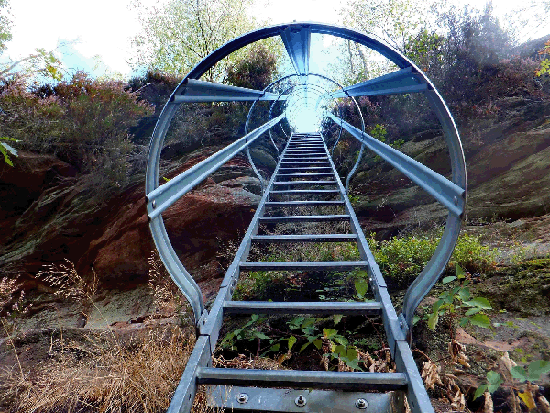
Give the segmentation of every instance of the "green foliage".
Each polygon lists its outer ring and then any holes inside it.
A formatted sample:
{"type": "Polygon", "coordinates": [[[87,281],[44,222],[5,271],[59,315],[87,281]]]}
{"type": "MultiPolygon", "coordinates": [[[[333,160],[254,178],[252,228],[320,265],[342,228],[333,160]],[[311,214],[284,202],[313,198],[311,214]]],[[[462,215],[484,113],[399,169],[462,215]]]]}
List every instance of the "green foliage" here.
{"type": "Polygon", "coordinates": [[[241,60],[230,64],[227,68],[227,82],[236,86],[259,90],[263,90],[272,80],[277,68],[277,57],[265,44],[255,44],[241,60]]]}
{"type": "Polygon", "coordinates": [[[376,124],[376,125],[369,129],[368,134],[369,132],[370,136],[382,142],[386,142],[386,137],[388,132],[385,126],[381,124],[376,124]]]}
{"type": "Polygon", "coordinates": [[[48,51],[40,47],[36,52],[16,61],[8,60],[0,64],[0,79],[6,80],[16,76],[36,77],[41,76],[46,79],[52,79],[59,82],[63,76],[62,63],[56,56],[53,51],[48,51]]]}
{"type": "Polygon", "coordinates": [[[12,23],[9,18],[7,14],[7,9],[8,11],[9,4],[8,0],[0,0],[0,56],[6,48],[6,43],[12,39],[11,30],[12,23]]]}
{"type": "MultiPolygon", "coordinates": [[[[529,381],[530,382],[535,382],[541,380],[542,376],[550,373],[550,362],[542,360],[535,360],[527,365],[527,370],[522,366],[513,366],[510,371],[512,378],[522,383],[529,381]]],[[[505,382],[500,374],[490,370],[487,374],[487,384],[484,384],[478,387],[474,395],[474,399],[478,398],[486,392],[493,393],[505,382]]],[[[528,406],[529,401],[524,398],[529,389],[519,395],[528,406]]]]}
{"type": "Polygon", "coordinates": [[[8,154],[9,153],[13,155],[13,156],[17,156],[17,151],[7,143],[1,141],[13,141],[17,142],[18,140],[13,138],[1,137],[0,138],[0,152],[3,154],[4,158],[4,162],[10,166],[14,166],[8,154]]]}
{"type": "Polygon", "coordinates": [[[437,70],[440,69],[444,61],[444,45],[446,40],[445,37],[434,32],[430,32],[424,27],[420,32],[415,35],[411,35],[405,45],[405,53],[419,68],[425,72],[437,70]]]}
{"type": "Polygon", "coordinates": [[[544,75],[550,75],[550,58],[546,57],[546,56],[550,55],[550,40],[548,40],[545,44],[544,48],[538,52],[542,57],[539,67],[536,71],[535,74],[536,76],[540,77],[544,75]]]}
{"type": "Polygon", "coordinates": [[[228,333],[224,338],[221,343],[222,348],[230,349],[235,350],[236,342],[240,340],[250,341],[259,340],[270,340],[270,338],[260,331],[258,326],[255,326],[255,324],[261,324],[266,318],[261,318],[257,315],[253,314],[249,320],[240,328],[238,328],[228,333]]]}
{"type": "MultiPolygon", "coordinates": [[[[395,237],[386,241],[377,241],[372,233],[368,239],[369,245],[382,272],[387,277],[387,281],[395,284],[400,288],[406,288],[422,270],[433,254],[439,241],[438,237],[440,233],[430,236],[422,236],[410,235],[402,237],[395,237]]],[[[477,236],[466,234],[460,234],[454,252],[447,268],[452,269],[456,263],[472,273],[488,271],[493,267],[496,251],[481,244],[477,236]]]]}
{"type": "MultiPolygon", "coordinates": [[[[132,42],[136,49],[137,58],[132,63],[135,68],[146,67],[151,70],[156,70],[173,74],[185,75],[202,59],[228,41],[253,29],[253,22],[248,18],[247,9],[251,4],[251,0],[171,0],[162,6],[140,10],[142,31],[132,42]]],[[[228,65],[237,61],[243,53],[235,53],[219,63],[205,74],[207,81],[220,81],[225,73],[228,65]]]]}
{"type": "Polygon", "coordinates": [[[462,283],[442,293],[437,301],[433,304],[432,312],[428,318],[428,327],[434,331],[439,319],[442,315],[446,314],[454,318],[456,314],[457,309],[467,309],[459,323],[463,328],[468,322],[473,325],[484,328],[488,328],[491,326],[489,317],[483,312],[493,308],[485,297],[471,297],[469,289],[469,281],[463,269],[457,263],[455,276],[448,276],[443,279],[443,284],[448,284],[457,280],[462,283]]]}
{"type": "Polygon", "coordinates": [[[511,372],[512,377],[517,380],[521,382],[529,381],[531,382],[540,380],[543,375],[550,373],[550,362],[542,360],[535,360],[528,364],[526,372],[524,367],[520,366],[516,366],[512,367],[511,372]]]}
{"type": "Polygon", "coordinates": [[[360,29],[366,33],[373,34],[382,39],[387,43],[401,51],[404,51],[406,41],[417,33],[420,28],[427,25],[428,13],[430,2],[420,2],[412,0],[376,0],[372,1],[356,0],[352,0],[343,11],[343,16],[345,24],[360,29]]]}
{"type": "Polygon", "coordinates": [[[125,84],[121,82],[93,80],[81,72],[77,72],[70,81],[63,81],[54,86],[46,84],[31,91],[24,77],[16,77],[0,84],[0,105],[5,113],[1,134],[19,140],[21,149],[54,154],[73,165],[82,173],[94,172],[101,181],[119,185],[125,180],[128,165],[127,159],[133,147],[128,134],[128,128],[136,125],[139,118],[152,113],[151,108],[145,103],[139,101],[136,95],[125,90],[125,84]]]}
{"type": "Polygon", "coordinates": [[[315,318],[295,317],[287,323],[291,330],[300,330],[305,341],[300,350],[301,353],[312,344],[318,350],[323,349],[323,343],[328,343],[330,350],[325,356],[329,356],[333,360],[342,360],[350,367],[355,370],[361,370],[358,365],[357,354],[357,350],[354,346],[349,344],[348,340],[344,336],[340,335],[336,329],[330,329],[324,328],[321,333],[316,323],[319,321],[315,318]]]}

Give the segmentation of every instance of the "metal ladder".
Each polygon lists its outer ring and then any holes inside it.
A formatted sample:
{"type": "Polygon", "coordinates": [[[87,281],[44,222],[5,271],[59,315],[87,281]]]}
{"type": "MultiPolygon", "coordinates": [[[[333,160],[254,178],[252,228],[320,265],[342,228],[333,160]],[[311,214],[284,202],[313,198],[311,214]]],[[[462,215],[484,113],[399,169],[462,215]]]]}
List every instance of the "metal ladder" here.
{"type": "Polygon", "coordinates": [[[233,411],[299,412],[389,412],[404,411],[404,393],[413,412],[434,412],[413,358],[403,327],[403,321],[399,319],[391,302],[385,282],[373,257],[322,136],[317,133],[302,134],[294,133],[289,139],[232,264],[228,269],[217,296],[207,316],[199,320],[198,339],[170,406],[169,412],[190,412],[199,385],[208,385],[208,399],[211,404],[233,411]],[[222,325],[223,316],[233,314],[381,315],[392,356],[397,368],[397,373],[268,370],[251,370],[212,367],[212,358],[222,325]],[[375,302],[273,302],[231,301],[240,273],[244,271],[350,271],[358,268],[368,271],[369,284],[375,295],[375,302]],[[294,242],[356,242],[361,257],[360,261],[313,262],[255,262],[247,261],[252,243],[290,243],[294,242]],[[349,221],[350,234],[258,235],[259,224],[310,222],[334,222],[349,221]],[[266,212],[292,206],[308,207],[327,206],[342,206],[346,212],[342,215],[310,215],[266,216],[266,212]],[[286,196],[322,198],[315,200],[278,200],[286,196]],[[337,200],[325,200],[330,194],[337,200]],[[313,186],[327,189],[307,189],[313,186]]]}
{"type": "Polygon", "coordinates": [[[366,34],[349,28],[310,22],[294,22],[254,30],[230,41],[207,56],[193,68],[176,88],[163,108],[154,130],[149,149],[145,189],[150,230],[160,257],[172,278],[190,303],[198,338],[179,385],[172,399],[169,412],[190,412],[199,385],[208,385],[213,404],[237,410],[304,412],[404,411],[402,396],[406,394],[412,413],[432,413],[433,409],[412,356],[408,342],[415,310],[443,273],[456,244],[466,204],[466,167],[460,138],[453,119],[443,99],[421,69],[397,51],[366,34]],[[399,317],[392,304],[386,285],[337,174],[322,136],[318,134],[291,134],[234,260],[227,271],[213,305],[207,310],[200,287],[182,264],[165,228],[162,213],[238,153],[245,150],[253,170],[260,175],[250,155],[250,146],[267,132],[273,144],[272,131],[276,126],[288,137],[283,124],[301,113],[304,107],[320,109],[327,128],[332,121],[339,129],[337,143],[344,130],[361,145],[355,164],[346,179],[346,186],[358,167],[363,151],[368,149],[402,173],[431,196],[448,211],[442,236],[432,257],[407,290],[399,317]],[[276,314],[381,315],[392,358],[396,364],[397,373],[350,373],[291,371],[240,370],[212,368],[212,359],[225,315],[238,314],[276,314]],[[446,177],[400,151],[368,135],[356,97],[421,93],[440,123],[449,155],[451,174],[446,177]],[[180,105],[211,102],[252,102],[245,127],[245,135],[167,182],[162,182],[160,171],[164,140],[180,105]],[[351,271],[357,268],[366,269],[375,303],[305,302],[237,302],[231,300],[241,271],[351,271]],[[275,80],[262,91],[200,80],[209,69],[235,51],[267,38],[281,39],[296,72],[275,80]],[[309,71],[310,49],[313,35],[328,35],[356,43],[381,54],[396,65],[396,71],[346,87],[326,76],[309,71]],[[248,258],[252,243],[326,242],[330,241],[357,242],[360,258],[358,262],[249,262],[248,258]],[[259,235],[259,224],[309,222],[349,221],[350,234],[259,235]],[[314,207],[342,205],[346,212],[341,215],[276,216],[268,214],[284,206],[314,207]],[[268,121],[248,132],[252,111],[257,102],[271,102],[268,121]],[[341,111],[340,98],[354,104],[360,117],[360,128],[348,123],[345,109],[341,111]],[[330,86],[322,86],[313,79],[324,79],[330,86]],[[283,199],[300,195],[311,198],[287,200],[283,199]],[[320,108],[321,97],[331,103],[320,108]],[[325,200],[328,195],[336,196],[337,200],[325,200]],[[375,390],[379,393],[364,393],[375,390]]]}

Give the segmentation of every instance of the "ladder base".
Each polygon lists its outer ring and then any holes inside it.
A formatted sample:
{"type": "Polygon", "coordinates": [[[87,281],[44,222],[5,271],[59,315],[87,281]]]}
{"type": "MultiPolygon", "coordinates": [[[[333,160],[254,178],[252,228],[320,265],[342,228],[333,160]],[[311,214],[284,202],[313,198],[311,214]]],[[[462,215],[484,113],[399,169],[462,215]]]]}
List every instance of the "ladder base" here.
{"type": "Polygon", "coordinates": [[[279,412],[308,412],[331,413],[365,412],[388,413],[401,413],[405,409],[399,409],[400,398],[397,392],[382,393],[344,392],[317,390],[269,389],[252,387],[215,386],[207,390],[206,398],[209,405],[213,407],[224,408],[228,411],[250,411],[279,412]],[[305,406],[297,406],[297,401],[301,395],[305,400],[305,406]],[[358,408],[356,404],[364,405],[361,399],[367,403],[367,408],[358,408]]]}

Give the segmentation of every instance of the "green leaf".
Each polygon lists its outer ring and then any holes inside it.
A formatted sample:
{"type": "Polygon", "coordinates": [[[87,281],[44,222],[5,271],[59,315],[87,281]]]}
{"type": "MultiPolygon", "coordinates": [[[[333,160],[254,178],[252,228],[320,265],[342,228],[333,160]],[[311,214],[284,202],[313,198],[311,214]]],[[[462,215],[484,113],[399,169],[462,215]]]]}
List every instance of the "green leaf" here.
{"type": "Polygon", "coordinates": [[[302,352],[312,343],[309,341],[307,342],[301,347],[300,352],[302,352]]]}
{"type": "Polygon", "coordinates": [[[338,354],[339,356],[341,355],[345,356],[346,352],[346,347],[342,345],[337,345],[334,350],[334,352],[338,354]]]}
{"type": "Polygon", "coordinates": [[[437,312],[435,312],[431,314],[428,319],[428,326],[431,330],[435,330],[435,327],[437,324],[439,316],[437,312]]]}
{"type": "Polygon", "coordinates": [[[484,314],[476,314],[469,319],[470,323],[476,326],[484,328],[490,328],[491,325],[490,320],[488,316],[484,314]]]}
{"type": "Polygon", "coordinates": [[[419,322],[421,318],[419,316],[415,315],[416,316],[413,316],[412,324],[415,325],[419,322]]]}
{"type": "Polygon", "coordinates": [[[459,324],[460,327],[464,327],[466,326],[468,322],[468,318],[466,317],[464,317],[460,319],[459,324]]]}
{"type": "Polygon", "coordinates": [[[444,278],[443,278],[442,282],[444,283],[442,284],[447,284],[453,281],[458,277],[454,276],[448,276],[444,278]]]}
{"type": "Polygon", "coordinates": [[[323,335],[325,339],[329,339],[329,340],[333,338],[333,337],[337,335],[338,331],[334,329],[323,329],[323,335]]]}
{"type": "Polygon", "coordinates": [[[442,299],[441,299],[437,301],[433,304],[433,311],[434,313],[438,312],[439,308],[444,304],[444,300],[442,299]]]}
{"type": "Polygon", "coordinates": [[[536,381],[540,380],[541,376],[546,374],[550,372],[550,362],[542,360],[537,360],[530,363],[528,367],[528,373],[530,381],[536,381]]]}
{"type": "Polygon", "coordinates": [[[255,337],[261,339],[268,340],[271,338],[261,332],[256,331],[253,333],[255,337]]]}
{"type": "Polygon", "coordinates": [[[469,289],[468,287],[464,287],[459,290],[457,296],[458,294],[459,299],[464,302],[464,301],[468,301],[470,298],[470,294],[469,289]]]}
{"type": "Polygon", "coordinates": [[[334,324],[336,325],[342,320],[343,316],[344,315],[334,315],[334,324]]]}
{"type": "Polygon", "coordinates": [[[481,309],[492,309],[492,307],[487,299],[483,297],[475,297],[475,298],[469,301],[465,301],[464,304],[465,304],[472,307],[477,307],[481,309]]]}
{"type": "Polygon", "coordinates": [[[297,340],[295,336],[291,336],[288,340],[288,351],[290,352],[294,344],[295,344],[297,340]]]}
{"type": "Polygon", "coordinates": [[[334,341],[338,343],[339,344],[346,345],[346,347],[349,343],[348,341],[345,337],[338,335],[334,337],[334,341]]]}
{"type": "Polygon", "coordinates": [[[350,361],[356,361],[358,356],[358,353],[356,348],[354,347],[348,347],[347,351],[346,352],[346,359],[350,361]]]}
{"type": "Polygon", "coordinates": [[[526,381],[528,378],[524,368],[521,366],[513,366],[511,369],[511,376],[516,379],[522,382],[526,381]]]}
{"type": "Polygon", "coordinates": [[[467,310],[465,314],[466,316],[470,316],[476,314],[481,311],[481,308],[471,308],[467,310]]]}
{"type": "Polygon", "coordinates": [[[479,386],[476,391],[474,395],[474,400],[481,396],[487,391],[488,387],[486,384],[482,384],[484,385],[479,386]]]}
{"type": "Polygon", "coordinates": [[[500,374],[493,371],[489,371],[487,374],[488,384],[488,391],[491,393],[495,392],[500,386],[503,382],[502,378],[501,378],[500,374]]]}
{"type": "Polygon", "coordinates": [[[456,275],[458,279],[462,279],[466,278],[466,274],[463,268],[457,263],[455,266],[456,274],[456,275]]]}
{"type": "Polygon", "coordinates": [[[276,352],[280,350],[280,343],[275,343],[277,344],[272,345],[269,350],[270,351],[276,352]]]}
{"type": "Polygon", "coordinates": [[[487,379],[489,384],[500,384],[502,381],[502,379],[499,373],[493,371],[489,371],[487,374],[487,379]]]}
{"type": "Polygon", "coordinates": [[[322,345],[322,341],[321,339],[317,339],[313,341],[313,345],[318,349],[321,349],[322,345]]]}
{"type": "Polygon", "coordinates": [[[355,286],[357,293],[357,294],[362,300],[366,294],[368,290],[368,282],[367,282],[364,280],[356,280],[355,282],[355,286]]]}

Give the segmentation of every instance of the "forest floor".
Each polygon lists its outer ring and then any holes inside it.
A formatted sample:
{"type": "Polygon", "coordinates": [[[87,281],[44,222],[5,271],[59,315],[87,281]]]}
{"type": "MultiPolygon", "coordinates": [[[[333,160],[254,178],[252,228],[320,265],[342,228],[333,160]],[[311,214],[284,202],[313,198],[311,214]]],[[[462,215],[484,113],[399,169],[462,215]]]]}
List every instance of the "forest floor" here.
{"type": "MultiPolygon", "coordinates": [[[[149,284],[125,291],[99,291],[90,286],[83,286],[69,264],[62,271],[66,288],[59,291],[41,290],[29,303],[29,297],[19,297],[11,303],[12,311],[9,317],[3,318],[0,333],[0,412],[36,412],[149,411],[165,411],[192,348],[194,333],[188,309],[169,279],[164,279],[158,267],[149,284]]],[[[413,330],[415,354],[437,411],[448,412],[467,409],[487,412],[487,400],[473,398],[476,388],[495,378],[486,376],[489,371],[498,372],[501,381],[491,400],[495,412],[526,410],[526,401],[517,402],[515,395],[526,394],[525,386],[512,379],[506,365],[528,366],[535,360],[550,360],[550,215],[535,218],[526,218],[511,222],[474,222],[463,230],[479,236],[483,243],[498,250],[495,268],[488,274],[470,274],[470,293],[488,299],[493,308],[487,311],[491,325],[485,328],[469,324],[456,328],[456,317],[449,313],[443,315],[433,331],[426,326],[432,306],[449,287],[439,283],[419,307],[420,320],[413,330]]],[[[306,352],[284,356],[284,351],[260,354],[252,340],[235,340],[217,352],[217,363],[228,366],[266,368],[347,369],[342,360],[329,359],[311,346],[306,352]]],[[[362,365],[376,370],[393,368],[385,360],[387,353],[383,340],[368,341],[366,332],[378,331],[376,319],[366,326],[349,318],[339,325],[343,336],[356,343],[359,359],[368,354],[371,361],[362,365]]],[[[537,409],[545,411],[538,397],[550,398],[550,381],[542,379],[531,391],[537,409]]],[[[210,298],[217,289],[218,280],[212,280],[202,286],[210,298]]],[[[292,335],[292,320],[271,322],[280,330],[289,327],[292,335]]],[[[221,335],[233,332],[248,319],[231,323],[221,335]]],[[[395,291],[396,303],[404,292],[395,291]]],[[[325,320],[319,322],[318,331],[323,331],[325,320]]],[[[3,285],[3,295],[11,286],[3,285]]]]}

